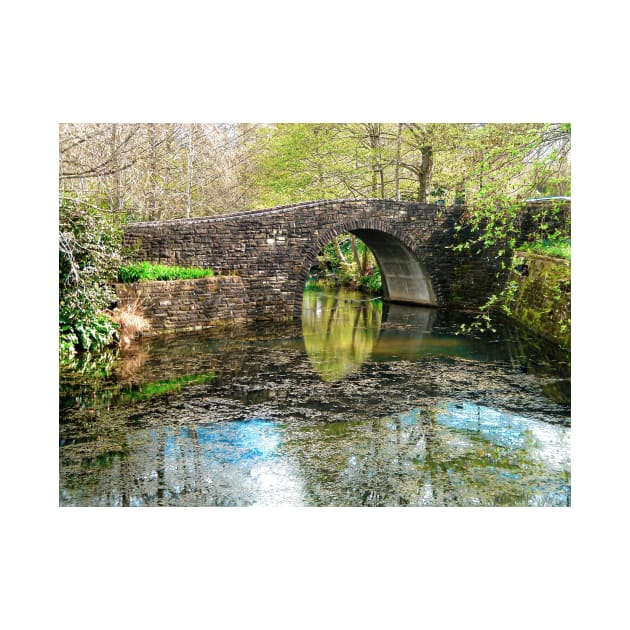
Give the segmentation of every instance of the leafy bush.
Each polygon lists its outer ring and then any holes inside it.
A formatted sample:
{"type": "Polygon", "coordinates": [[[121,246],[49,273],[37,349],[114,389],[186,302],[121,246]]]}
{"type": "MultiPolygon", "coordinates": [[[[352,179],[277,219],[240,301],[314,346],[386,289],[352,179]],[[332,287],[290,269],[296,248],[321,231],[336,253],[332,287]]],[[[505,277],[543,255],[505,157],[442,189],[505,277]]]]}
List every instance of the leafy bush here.
{"type": "Polygon", "coordinates": [[[125,283],[130,283],[144,281],[194,279],[214,276],[213,270],[193,267],[182,267],[161,265],[152,264],[148,262],[140,262],[121,267],[118,271],[118,281],[125,283]]]}
{"type": "Polygon", "coordinates": [[[365,275],[360,278],[359,282],[359,286],[367,292],[371,294],[382,294],[382,281],[379,267],[376,267],[371,274],[365,275]]]}
{"type": "Polygon", "coordinates": [[[75,349],[79,349],[88,351],[103,348],[116,342],[119,332],[119,326],[103,314],[86,313],[81,319],[68,320],[64,314],[60,314],[60,350],[65,354],[73,354],[75,349]]]}
{"type": "Polygon", "coordinates": [[[381,294],[382,288],[380,270],[372,252],[364,242],[350,233],[341,235],[326,245],[318,257],[320,276],[318,280],[319,285],[332,283],[333,286],[341,286],[355,290],[360,289],[372,294],[381,294]]]}
{"type": "Polygon", "coordinates": [[[109,283],[116,277],[116,271],[120,263],[121,239],[121,229],[111,214],[89,203],[66,197],[60,197],[59,212],[59,348],[62,355],[72,355],[77,350],[97,350],[112,343],[117,339],[118,327],[102,313],[115,299],[115,295],[109,283]]]}

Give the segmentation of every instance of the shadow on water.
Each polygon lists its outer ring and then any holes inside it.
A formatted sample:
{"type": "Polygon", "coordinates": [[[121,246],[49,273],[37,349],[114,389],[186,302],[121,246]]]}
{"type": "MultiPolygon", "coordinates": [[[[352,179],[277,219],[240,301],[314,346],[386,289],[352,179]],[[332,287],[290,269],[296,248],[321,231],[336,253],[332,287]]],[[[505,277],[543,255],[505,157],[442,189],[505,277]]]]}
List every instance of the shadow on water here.
{"type": "Polygon", "coordinates": [[[454,335],[466,314],[383,303],[360,293],[343,292],[306,292],[302,322],[146,339],[99,372],[61,369],[60,406],[60,505],[570,505],[570,363],[568,353],[507,323],[494,335],[454,335]]]}

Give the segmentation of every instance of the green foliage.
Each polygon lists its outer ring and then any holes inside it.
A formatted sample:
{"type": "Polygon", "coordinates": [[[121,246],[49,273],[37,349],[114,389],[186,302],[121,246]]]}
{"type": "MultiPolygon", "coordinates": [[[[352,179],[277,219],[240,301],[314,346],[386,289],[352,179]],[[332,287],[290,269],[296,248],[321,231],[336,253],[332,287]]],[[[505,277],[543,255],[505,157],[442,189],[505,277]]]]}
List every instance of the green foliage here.
{"type": "MultiPolygon", "coordinates": [[[[466,189],[467,205],[462,224],[457,231],[459,243],[452,248],[456,251],[468,251],[473,254],[491,251],[500,270],[497,277],[507,270],[506,253],[514,250],[519,239],[526,199],[547,194],[567,194],[569,190],[568,156],[570,148],[570,126],[554,124],[515,124],[511,125],[479,125],[468,134],[468,144],[474,156],[466,189]]],[[[564,217],[562,203],[542,203],[531,215],[538,241],[566,239],[570,226],[570,217],[564,217]]],[[[509,313],[514,290],[509,282],[481,307],[476,322],[467,328],[492,328],[492,312],[500,305],[504,312],[509,313]]]]}
{"type": "Polygon", "coordinates": [[[524,251],[571,260],[571,240],[564,238],[558,238],[556,239],[545,239],[525,244],[519,248],[524,251]]]}
{"type": "Polygon", "coordinates": [[[86,351],[97,350],[111,345],[117,341],[119,334],[119,326],[105,315],[91,312],[84,312],[74,319],[69,319],[66,311],[60,313],[59,329],[60,343],[60,354],[72,356],[77,349],[86,351]]]}
{"type": "Polygon", "coordinates": [[[257,207],[267,207],[317,199],[330,199],[353,196],[349,194],[347,181],[353,177],[352,163],[347,157],[352,155],[351,143],[336,125],[326,124],[277,124],[260,131],[259,137],[260,148],[256,182],[259,191],[257,207]]]}
{"type": "Polygon", "coordinates": [[[382,280],[380,270],[378,267],[375,267],[373,273],[361,276],[359,280],[359,286],[364,289],[367,293],[374,294],[382,294],[382,280]]]}
{"type": "Polygon", "coordinates": [[[378,295],[382,293],[382,281],[379,267],[372,253],[362,240],[348,233],[340,236],[328,243],[318,258],[320,265],[320,274],[316,281],[320,286],[324,283],[355,289],[359,289],[368,293],[378,295]],[[353,239],[355,249],[353,249],[353,239]]]}
{"type": "Polygon", "coordinates": [[[78,354],[72,354],[68,352],[63,353],[60,357],[60,365],[67,371],[72,373],[72,378],[74,382],[90,383],[92,384],[108,377],[111,375],[115,362],[119,355],[118,350],[111,348],[105,348],[93,353],[89,350],[78,354]]]}
{"type": "Polygon", "coordinates": [[[87,202],[62,196],[59,205],[59,347],[61,355],[72,355],[78,350],[97,350],[115,342],[118,334],[117,326],[102,313],[116,298],[110,284],[115,278],[120,261],[121,227],[111,214],[87,202]]]}
{"type": "Polygon", "coordinates": [[[193,267],[182,267],[161,265],[152,264],[148,262],[140,262],[121,267],[118,271],[118,280],[124,283],[130,283],[144,281],[162,281],[171,280],[194,279],[214,276],[213,270],[193,267]]]}
{"type": "Polygon", "coordinates": [[[523,199],[529,196],[569,195],[570,191],[568,156],[570,148],[570,125],[534,123],[505,124],[357,123],[327,123],[323,124],[270,124],[259,132],[256,177],[250,186],[258,190],[258,208],[316,199],[381,197],[437,203],[477,205],[489,195],[500,195],[509,200],[523,199]]]}

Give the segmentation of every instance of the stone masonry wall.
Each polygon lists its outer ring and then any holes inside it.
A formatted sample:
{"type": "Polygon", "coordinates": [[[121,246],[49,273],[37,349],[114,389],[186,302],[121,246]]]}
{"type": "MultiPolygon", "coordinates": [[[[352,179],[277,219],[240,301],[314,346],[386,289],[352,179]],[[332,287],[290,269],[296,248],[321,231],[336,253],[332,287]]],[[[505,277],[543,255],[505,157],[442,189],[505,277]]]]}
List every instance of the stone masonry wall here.
{"type": "Polygon", "coordinates": [[[170,331],[199,330],[205,328],[235,323],[243,323],[251,320],[248,308],[248,300],[242,279],[238,277],[215,277],[190,280],[152,281],[115,285],[119,306],[123,308],[130,304],[139,304],[144,316],[150,321],[151,329],[145,334],[157,334],[170,331]]]}
{"type": "Polygon", "coordinates": [[[565,347],[570,347],[571,333],[571,270],[570,261],[562,259],[525,252],[517,252],[523,258],[528,270],[525,276],[513,271],[512,277],[518,284],[516,299],[513,310],[513,317],[527,327],[565,347]]]}
{"type": "MultiPolygon", "coordinates": [[[[317,262],[317,255],[334,237],[346,232],[370,233],[376,239],[370,245],[376,255],[379,246],[394,264],[390,268],[399,273],[391,256],[392,236],[419,261],[431,284],[433,305],[440,306],[452,304],[473,308],[479,305],[505,281],[505,273],[497,277],[502,261],[509,262],[510,252],[497,259],[493,250],[456,252],[449,247],[457,242],[456,227],[463,211],[461,206],[448,207],[377,199],[320,201],[212,217],[131,224],[126,230],[124,243],[130,260],[145,260],[153,263],[210,268],[219,274],[241,277],[245,302],[236,302],[238,312],[243,307],[243,316],[253,320],[280,320],[300,317],[304,286],[311,266],[317,262]],[[381,244],[378,240],[378,234],[384,235],[381,244]]],[[[406,278],[402,255],[399,278],[406,278]]]]}

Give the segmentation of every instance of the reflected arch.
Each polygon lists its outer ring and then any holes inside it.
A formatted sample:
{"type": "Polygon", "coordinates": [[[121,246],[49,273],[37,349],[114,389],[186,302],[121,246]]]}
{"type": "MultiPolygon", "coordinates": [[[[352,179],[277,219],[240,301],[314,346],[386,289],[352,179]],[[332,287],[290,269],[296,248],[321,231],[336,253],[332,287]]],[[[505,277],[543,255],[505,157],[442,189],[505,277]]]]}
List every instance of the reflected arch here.
{"type": "MultiPolygon", "coordinates": [[[[372,252],[380,268],[384,301],[389,302],[425,306],[438,306],[434,284],[430,275],[414,250],[418,249],[406,237],[384,226],[375,226],[372,220],[370,227],[342,224],[328,231],[317,239],[315,246],[310,250],[300,273],[299,286],[304,287],[311,267],[317,263],[317,256],[334,238],[345,233],[351,233],[363,241],[372,252]]],[[[301,313],[303,296],[298,293],[296,301],[295,315],[299,317],[301,313]]]]}

